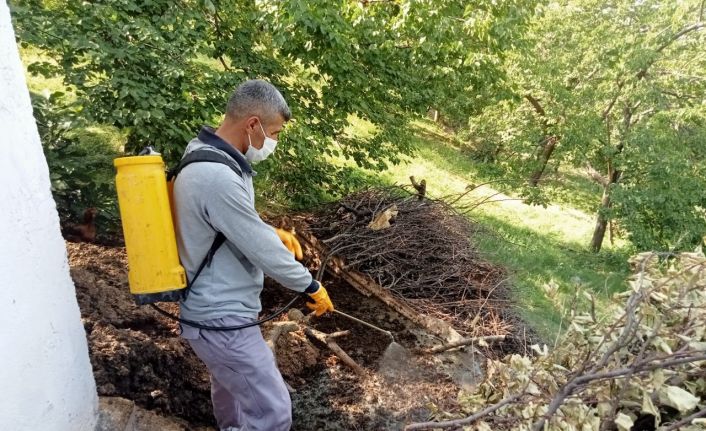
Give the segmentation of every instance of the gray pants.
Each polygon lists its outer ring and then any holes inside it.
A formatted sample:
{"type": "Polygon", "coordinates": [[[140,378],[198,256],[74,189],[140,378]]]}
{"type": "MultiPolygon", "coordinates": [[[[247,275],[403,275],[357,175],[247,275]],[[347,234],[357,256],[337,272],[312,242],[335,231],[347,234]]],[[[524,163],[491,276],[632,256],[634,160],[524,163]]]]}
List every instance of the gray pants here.
{"type": "MultiPolygon", "coordinates": [[[[290,429],[292,421],[291,402],[289,394],[283,379],[276,365],[275,358],[263,338],[259,326],[233,331],[223,331],[201,330],[182,324],[182,337],[187,339],[195,353],[205,364],[210,372],[211,382],[211,393],[214,415],[220,430],[232,429],[243,431],[285,431],[290,429]]],[[[209,326],[234,326],[254,321],[247,318],[231,316],[202,323],[209,326]]]]}

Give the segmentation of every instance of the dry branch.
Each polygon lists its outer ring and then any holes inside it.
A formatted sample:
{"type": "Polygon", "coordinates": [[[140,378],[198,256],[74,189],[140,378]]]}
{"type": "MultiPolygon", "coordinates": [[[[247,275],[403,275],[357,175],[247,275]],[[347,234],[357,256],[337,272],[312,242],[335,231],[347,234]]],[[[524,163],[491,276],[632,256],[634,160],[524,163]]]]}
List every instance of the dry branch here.
{"type": "Polygon", "coordinates": [[[597,381],[622,378],[628,375],[636,375],[660,369],[670,369],[680,365],[703,361],[706,361],[706,355],[690,356],[684,358],[680,358],[675,355],[669,355],[665,358],[653,359],[637,364],[633,364],[628,367],[597,373],[578,375],[565,384],[554,397],[548,407],[545,415],[533,424],[532,431],[539,431],[544,429],[547,418],[551,418],[570,396],[574,394],[577,390],[593,382],[597,381]]]}
{"type": "Polygon", "coordinates": [[[673,431],[678,430],[685,426],[689,424],[695,419],[697,419],[706,416],[706,408],[704,408],[699,411],[671,425],[663,431],[673,431]]]}
{"type": "Polygon", "coordinates": [[[703,330],[706,325],[706,259],[702,252],[669,254],[674,260],[664,262],[658,254],[642,253],[632,260],[637,273],[629,280],[630,288],[616,297],[598,317],[594,309],[582,311],[571,306],[571,325],[552,351],[533,346],[538,355],[534,357],[511,355],[502,360],[489,360],[486,365],[487,379],[460,400],[465,408],[479,412],[469,417],[450,421],[413,424],[405,429],[450,428],[477,422],[480,429],[526,429],[536,431],[548,429],[573,429],[589,423],[595,429],[614,429],[617,419],[625,426],[634,426],[649,413],[658,429],[675,430],[688,425],[706,414],[702,404],[703,394],[701,387],[687,384],[706,377],[706,335],[703,330]],[[509,393],[519,394],[522,402],[495,401],[509,393]],[[679,416],[659,417],[667,407],[679,416]]]}
{"type": "Polygon", "coordinates": [[[492,405],[475,414],[461,419],[438,422],[433,422],[415,423],[408,425],[404,428],[405,431],[431,429],[442,428],[454,428],[470,424],[494,412],[499,409],[516,401],[525,394],[523,393],[519,393],[504,399],[499,402],[492,405]]]}
{"type": "Polygon", "coordinates": [[[488,342],[501,341],[506,339],[506,335],[492,335],[488,336],[482,336],[478,337],[466,338],[453,342],[446,344],[439,345],[428,349],[421,350],[420,352],[426,354],[434,354],[460,347],[484,342],[488,342]]]}
{"type": "Polygon", "coordinates": [[[331,334],[327,334],[309,327],[305,327],[304,330],[305,334],[315,339],[324,344],[346,364],[350,367],[359,375],[366,375],[365,370],[352,359],[334,340],[335,338],[349,334],[349,331],[341,331],[331,334]]]}
{"type": "Polygon", "coordinates": [[[283,322],[277,322],[273,323],[272,327],[268,334],[266,335],[265,339],[268,346],[274,354],[275,353],[276,345],[278,339],[282,334],[298,330],[299,326],[296,322],[290,321],[285,321],[283,322]]]}
{"type": "MultiPolygon", "coordinates": [[[[420,313],[412,307],[394,297],[391,292],[383,288],[368,276],[356,270],[347,269],[342,259],[334,256],[327,259],[326,266],[331,273],[344,279],[347,283],[366,296],[374,296],[406,318],[426,329],[431,333],[447,340],[454,341],[462,338],[455,329],[443,321],[420,313]]],[[[329,253],[319,241],[311,234],[302,230],[298,230],[298,237],[323,256],[329,253]]]]}

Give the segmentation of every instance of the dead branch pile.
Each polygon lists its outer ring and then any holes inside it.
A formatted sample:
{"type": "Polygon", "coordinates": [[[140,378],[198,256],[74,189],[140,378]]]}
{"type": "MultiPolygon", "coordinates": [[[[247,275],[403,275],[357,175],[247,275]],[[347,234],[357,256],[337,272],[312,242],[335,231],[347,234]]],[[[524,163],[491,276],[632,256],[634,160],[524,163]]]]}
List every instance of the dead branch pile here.
{"type": "Polygon", "coordinates": [[[480,258],[469,240],[474,234],[475,226],[443,200],[425,198],[421,195],[413,195],[405,186],[367,189],[323,208],[308,221],[312,232],[329,250],[329,258],[334,255],[342,257],[349,268],[365,273],[383,287],[390,290],[397,298],[404,299],[417,311],[447,321],[466,336],[507,334],[510,325],[499,317],[505,301],[502,285],[502,272],[480,258]]]}
{"type": "Polygon", "coordinates": [[[459,419],[410,424],[404,430],[439,429],[506,430],[634,430],[693,431],[706,429],[706,275],[706,257],[700,252],[669,254],[643,253],[630,259],[636,271],[629,281],[629,289],[615,295],[611,301],[599,309],[589,292],[583,292],[592,299],[590,308],[570,310],[570,324],[553,349],[533,345],[534,357],[516,354],[487,362],[485,380],[459,397],[464,412],[477,412],[459,419]]]}

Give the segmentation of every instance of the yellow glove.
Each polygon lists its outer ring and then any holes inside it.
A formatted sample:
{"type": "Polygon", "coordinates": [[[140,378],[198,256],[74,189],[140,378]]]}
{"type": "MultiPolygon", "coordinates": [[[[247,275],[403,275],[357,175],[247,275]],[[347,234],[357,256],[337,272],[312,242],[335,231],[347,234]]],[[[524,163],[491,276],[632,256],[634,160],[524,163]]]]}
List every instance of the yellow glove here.
{"type": "Polygon", "coordinates": [[[280,239],[288,250],[294,254],[296,259],[300,261],[303,257],[303,254],[301,246],[299,242],[293,233],[285,230],[277,228],[276,231],[280,239]]]}
{"type": "Polygon", "coordinates": [[[327,312],[333,311],[334,307],[325,288],[319,283],[319,289],[313,293],[309,294],[309,295],[314,302],[313,303],[308,301],[306,304],[308,308],[314,311],[317,317],[327,312]]]}

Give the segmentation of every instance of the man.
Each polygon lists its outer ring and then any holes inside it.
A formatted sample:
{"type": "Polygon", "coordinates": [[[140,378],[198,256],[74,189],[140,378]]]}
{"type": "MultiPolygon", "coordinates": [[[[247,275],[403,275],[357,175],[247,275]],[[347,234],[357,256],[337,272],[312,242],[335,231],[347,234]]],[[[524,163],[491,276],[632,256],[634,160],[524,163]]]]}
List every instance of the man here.
{"type": "MultiPolygon", "coordinates": [[[[185,166],[176,179],[174,187],[174,200],[180,259],[191,281],[218,233],[222,233],[227,239],[193,283],[187,297],[181,304],[181,317],[208,326],[235,326],[255,321],[261,309],[260,298],[265,273],[291,290],[307,293],[316,303],[308,305],[319,315],[334,309],[325,288],[314,280],[306,268],[295,260],[295,252],[301,259],[301,250],[294,236],[284,231],[277,231],[263,222],[256,212],[252,178],[255,174],[249,163],[263,160],[275,150],[277,137],[291,114],[284,98],[274,86],[262,80],[251,80],[240,85],[229,99],[225,119],[216,130],[206,127],[187,146],[185,155],[195,151],[214,151],[226,156],[236,169],[220,163],[193,163],[185,166]],[[288,251],[283,242],[293,249],[288,251]]],[[[265,342],[258,326],[232,331],[202,330],[182,324],[183,336],[208,368],[211,378],[211,391],[214,413],[220,430],[288,430],[291,425],[291,400],[272,353],[265,342]]]]}

